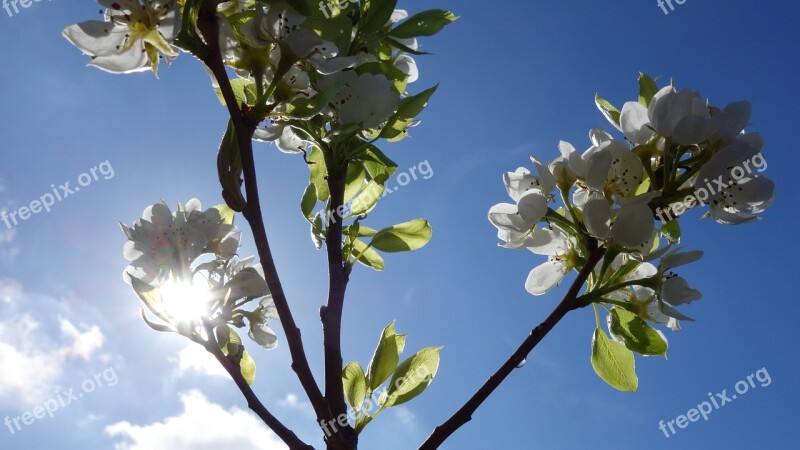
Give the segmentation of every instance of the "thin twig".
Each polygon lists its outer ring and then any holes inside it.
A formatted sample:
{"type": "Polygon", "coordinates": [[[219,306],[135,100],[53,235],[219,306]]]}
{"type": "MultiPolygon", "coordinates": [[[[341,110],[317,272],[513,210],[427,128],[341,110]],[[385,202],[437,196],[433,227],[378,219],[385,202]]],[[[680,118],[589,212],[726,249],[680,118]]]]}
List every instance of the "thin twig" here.
{"type": "Polygon", "coordinates": [[[441,425],[435,428],[433,432],[418,450],[435,450],[457,430],[472,419],[472,415],[515,369],[523,363],[529,354],[536,346],[566,314],[578,308],[577,298],[581,288],[596,265],[605,254],[605,248],[597,248],[596,241],[591,239],[592,243],[589,256],[585,265],[562,300],[545,321],[531,331],[528,337],[511,356],[475,393],[460,409],[441,425]]]}
{"type": "Polygon", "coordinates": [[[212,353],[229,374],[241,391],[248,403],[248,407],[259,416],[266,425],[292,450],[313,450],[314,448],[301,440],[289,429],[284,425],[274,416],[269,411],[261,402],[242,375],[240,369],[234,362],[234,361],[223,353],[214,335],[214,327],[212,323],[205,321],[204,326],[209,339],[204,346],[211,353],[212,353]]]}

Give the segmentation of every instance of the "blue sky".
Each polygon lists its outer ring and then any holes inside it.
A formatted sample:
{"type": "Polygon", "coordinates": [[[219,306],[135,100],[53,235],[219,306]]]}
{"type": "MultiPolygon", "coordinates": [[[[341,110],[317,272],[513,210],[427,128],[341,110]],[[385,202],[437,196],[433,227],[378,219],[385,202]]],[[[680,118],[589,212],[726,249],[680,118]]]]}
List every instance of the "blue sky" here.
{"type": "MultiPolygon", "coordinates": [[[[586,149],[590,127],[611,128],[592,104],[596,91],[618,105],[634,97],[639,70],[699,91],[715,105],[746,99],[753,104],[752,128],[766,138],[767,175],[777,182],[778,200],[759,223],[732,227],[701,220],[693,212],[683,221],[685,245],[706,251],[705,259],[680,271],[705,297],[685,310],[698,321],[668,334],[670,360],[636,358],[641,387],[636,395],[616,392],[596,377],[588,361],[594,316],[589,309],[573,313],[548,336],[527,361],[443,448],[450,449],[608,449],[794,448],[800,434],[790,411],[799,400],[796,316],[800,313],[792,268],[798,253],[792,165],[797,163],[794,122],[798,117],[799,6],[793,1],[686,2],[666,16],[653,0],[530,2],[456,2],[400,2],[412,12],[431,6],[455,10],[462,19],[423,46],[436,55],[417,59],[423,75],[414,90],[442,84],[410,140],[382,146],[404,171],[427,160],[435,175],[415,181],[385,199],[367,223],[378,228],[418,217],[429,218],[435,231],[431,244],[416,253],[389,256],[385,273],[357,268],[350,284],[344,331],[345,359],[367,363],[382,327],[396,318],[399,331],[409,333],[408,353],[431,345],[444,345],[439,376],[425,395],[373,422],[362,437],[362,449],[413,449],[486,379],[558,302],[565,287],[537,299],[524,292],[525,276],[543,257],[499,248],[485,213],[492,204],[507,201],[500,174],[526,164],[532,152],[549,161],[556,156],[559,139],[586,149]],[[704,401],[764,367],[772,379],[667,439],[657,427],[704,401]]],[[[207,207],[220,202],[214,162],[226,118],[198,61],[183,55],[157,79],[148,74],[113,76],[84,66],[86,60],[60,36],[62,27],[97,16],[96,2],[37,2],[10,18],[0,9],[0,35],[4,64],[0,73],[2,150],[0,208],[10,212],[30,202],[107,161],[114,171],[10,230],[0,222],[0,418],[15,417],[84,384],[96,389],[14,433],[0,426],[0,449],[161,449],[219,448],[274,449],[276,439],[249,414],[239,392],[178,337],[151,332],[138,318],[138,300],[121,278],[123,240],[116,221],[132,222],[146,206],[163,198],[172,204],[198,196],[207,207]]],[[[316,374],[321,375],[321,338],[317,310],[326,295],[325,256],[313,248],[298,204],[308,177],[302,160],[261,144],[257,150],[268,227],[280,271],[316,374]]],[[[316,445],[320,442],[301,389],[290,370],[287,346],[256,354],[258,377],[254,387],[275,414],[316,445]]],[[[251,239],[246,237],[242,254],[255,254],[251,239]]]]}

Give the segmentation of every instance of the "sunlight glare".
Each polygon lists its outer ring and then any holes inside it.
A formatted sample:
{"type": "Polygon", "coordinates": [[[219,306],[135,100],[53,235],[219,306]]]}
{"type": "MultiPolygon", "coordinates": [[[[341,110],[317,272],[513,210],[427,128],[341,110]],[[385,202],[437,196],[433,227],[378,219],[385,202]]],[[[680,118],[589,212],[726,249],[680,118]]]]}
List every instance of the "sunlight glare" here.
{"type": "Polygon", "coordinates": [[[204,280],[198,280],[192,284],[192,282],[180,281],[170,278],[161,288],[161,298],[163,306],[167,313],[178,322],[199,322],[201,318],[209,313],[207,306],[209,298],[209,293],[208,288],[203,288],[204,280]]]}

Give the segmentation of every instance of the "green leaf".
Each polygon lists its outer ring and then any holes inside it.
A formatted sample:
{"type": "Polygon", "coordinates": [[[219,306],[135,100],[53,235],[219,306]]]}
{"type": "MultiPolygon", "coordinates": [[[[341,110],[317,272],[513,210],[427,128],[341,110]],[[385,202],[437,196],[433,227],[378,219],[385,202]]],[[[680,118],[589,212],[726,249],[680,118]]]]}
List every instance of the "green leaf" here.
{"type": "Polygon", "coordinates": [[[373,238],[371,245],[378,250],[389,253],[395,252],[412,251],[424,247],[429,241],[432,235],[432,230],[427,220],[423,219],[418,219],[412,221],[396,225],[379,231],[373,238]]]}
{"type": "Polygon", "coordinates": [[[358,216],[370,212],[376,205],[384,192],[384,186],[374,180],[369,182],[365,188],[354,198],[351,204],[350,216],[358,216]]]}
{"type": "Polygon", "coordinates": [[[287,109],[287,115],[301,119],[309,119],[320,113],[331,101],[336,94],[344,87],[344,83],[338,83],[324,91],[311,97],[307,97],[299,96],[290,102],[287,109]]]}
{"type": "Polygon", "coordinates": [[[403,98],[400,102],[398,108],[397,117],[403,119],[413,119],[419,115],[427,105],[432,96],[438,88],[438,84],[413,96],[403,98]]]}
{"type": "Polygon", "coordinates": [[[395,328],[395,321],[386,326],[381,335],[378,345],[368,366],[366,375],[367,385],[370,391],[374,391],[390,377],[398,366],[399,358],[399,348],[397,342],[397,334],[395,328]]]}
{"type": "Polygon", "coordinates": [[[400,140],[407,136],[406,130],[413,123],[415,118],[423,111],[431,97],[438,87],[437,85],[414,96],[403,98],[400,103],[397,112],[391,116],[382,130],[379,136],[392,141],[400,140]]]}
{"type": "Polygon", "coordinates": [[[650,103],[655,94],[659,91],[655,81],[647,75],[640,72],[639,77],[639,102],[645,106],[649,106],[650,103]]]}
{"type": "Polygon", "coordinates": [[[167,323],[170,323],[169,317],[162,305],[159,289],[143,282],[129,274],[131,280],[131,284],[135,292],[150,311],[163,321],[167,323]]]}
{"type": "Polygon", "coordinates": [[[345,182],[344,202],[347,203],[351,201],[355,196],[365,188],[367,183],[366,179],[368,174],[363,165],[356,163],[351,163],[348,167],[345,182]]]}
{"type": "MultiPolygon", "coordinates": [[[[237,102],[236,106],[240,106],[243,103],[255,105],[257,96],[255,83],[243,78],[238,78],[230,81],[237,102]]],[[[225,100],[220,88],[215,88],[216,94],[222,106],[226,104],[225,100]]]]}
{"type": "Polygon", "coordinates": [[[592,347],[591,364],[597,374],[608,384],[616,389],[626,392],[635,392],[638,387],[638,379],[635,372],[635,365],[633,353],[622,344],[612,340],[598,327],[594,332],[592,343],[592,347]]]}
{"type": "Polygon", "coordinates": [[[366,380],[364,372],[362,368],[358,362],[350,362],[343,370],[342,378],[346,399],[355,412],[360,412],[366,397],[367,391],[366,380]]]}
{"type": "Polygon", "coordinates": [[[356,158],[361,161],[364,167],[367,171],[371,179],[375,180],[385,186],[385,184],[391,176],[395,173],[398,168],[397,164],[387,157],[383,152],[373,145],[369,145],[357,154],[356,158]]]}
{"type": "Polygon", "coordinates": [[[323,243],[326,237],[325,225],[321,214],[317,213],[311,221],[311,237],[317,250],[321,249],[323,243]]]}
{"type": "Polygon", "coordinates": [[[241,212],[244,208],[246,204],[241,188],[242,178],[242,166],[241,155],[233,123],[229,120],[227,129],[220,144],[217,160],[218,177],[223,191],[222,194],[227,204],[235,211],[241,212]]]}
{"type": "Polygon", "coordinates": [[[409,18],[388,33],[392,37],[398,39],[408,39],[423,36],[431,36],[436,34],[442,30],[445,26],[453,22],[459,18],[450,11],[446,11],[439,9],[432,9],[417,14],[409,18]]]}
{"type": "Polygon", "coordinates": [[[383,271],[385,267],[384,261],[380,254],[373,248],[368,246],[366,243],[358,239],[353,241],[353,255],[358,262],[377,271],[383,271]]]}
{"type": "Polygon", "coordinates": [[[373,33],[381,29],[388,23],[397,4],[398,0],[364,0],[362,4],[361,18],[359,24],[360,31],[367,33],[373,33]]]}
{"type": "Polygon", "coordinates": [[[384,41],[393,47],[394,47],[405,53],[411,54],[417,56],[429,55],[432,53],[417,50],[413,49],[398,41],[389,37],[385,37],[384,41]]]}
{"type": "Polygon", "coordinates": [[[634,314],[626,310],[619,308],[613,308],[610,313],[609,331],[615,336],[623,340],[626,347],[630,350],[637,353],[648,356],[666,356],[668,344],[663,335],[657,330],[653,328],[640,318],[634,314]]]}
{"type": "Polygon", "coordinates": [[[317,147],[313,147],[308,157],[310,174],[310,182],[315,185],[317,199],[323,203],[327,202],[330,195],[326,178],[327,176],[327,169],[323,152],[317,147]]]}
{"type": "Polygon", "coordinates": [[[620,126],[620,111],[606,100],[596,95],[595,102],[598,108],[605,117],[614,125],[619,128],[620,126]]]}
{"type": "Polygon", "coordinates": [[[681,230],[680,225],[678,220],[671,220],[671,221],[664,223],[660,229],[662,236],[666,238],[670,243],[675,244],[680,243],[681,234],[681,230]]]}
{"type": "Polygon", "coordinates": [[[144,307],[140,308],[141,316],[145,323],[152,329],[159,332],[169,332],[178,333],[177,329],[171,326],[172,325],[167,325],[156,323],[148,319],[144,307]]]}
{"type": "Polygon", "coordinates": [[[251,385],[255,379],[256,373],[256,365],[254,360],[246,350],[242,349],[242,353],[241,358],[239,364],[241,373],[248,385],[251,385]]]}
{"type": "Polygon", "coordinates": [[[382,407],[390,407],[399,405],[407,402],[420,395],[430,384],[437,373],[440,361],[440,352],[443,347],[429,347],[420,351],[410,358],[402,362],[394,372],[388,390],[388,397],[382,407]]]}
{"type": "MultiPolygon", "coordinates": [[[[377,231],[373,229],[362,224],[359,224],[358,231],[356,237],[371,237],[375,235],[377,231]]],[[[351,227],[345,226],[342,233],[349,236],[351,227]]]]}
{"type": "Polygon", "coordinates": [[[235,211],[225,204],[221,204],[211,208],[217,211],[220,217],[221,223],[225,225],[232,225],[234,221],[235,215],[235,211]]]}
{"type": "Polygon", "coordinates": [[[310,221],[313,216],[313,210],[316,205],[318,199],[317,198],[316,188],[313,183],[309,184],[305,191],[301,201],[301,210],[304,216],[310,221]]]}

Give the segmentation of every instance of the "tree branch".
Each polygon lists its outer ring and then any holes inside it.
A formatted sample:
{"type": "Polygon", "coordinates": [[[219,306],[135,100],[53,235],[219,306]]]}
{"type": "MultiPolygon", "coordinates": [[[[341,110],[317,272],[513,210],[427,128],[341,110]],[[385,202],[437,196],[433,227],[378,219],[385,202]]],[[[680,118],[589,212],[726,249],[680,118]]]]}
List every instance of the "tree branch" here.
{"type": "Polygon", "coordinates": [[[578,295],[581,288],[596,265],[606,253],[603,247],[598,248],[595,240],[591,239],[590,253],[587,262],[560,303],[547,318],[544,322],[531,331],[529,336],[510,357],[457,412],[441,425],[435,428],[433,432],[418,450],[435,450],[457,430],[472,419],[472,415],[481,405],[500,385],[527,357],[536,346],[553,328],[565,315],[579,307],[578,295]]]}
{"type": "Polygon", "coordinates": [[[312,374],[303,346],[301,332],[294,320],[276,268],[267,236],[261,210],[252,144],[252,137],[258,124],[245,115],[238,104],[224,65],[219,44],[219,25],[216,13],[217,0],[203,2],[198,18],[197,25],[206,43],[206,51],[203,61],[216,78],[223,96],[235,129],[242,161],[247,201],[243,214],[250,224],[267,284],[270,290],[284,330],[292,358],[292,367],[313,407],[320,426],[333,422],[333,416],[325,399],[312,374]]]}
{"type": "MultiPolygon", "coordinates": [[[[329,291],[327,304],[320,309],[320,316],[323,326],[325,365],[325,395],[334,417],[347,417],[347,406],[345,402],[342,378],[343,360],[341,348],[341,330],[346,288],[349,280],[349,274],[343,260],[342,243],[344,217],[342,213],[347,169],[347,162],[339,163],[335,155],[330,155],[328,163],[328,184],[331,198],[330,205],[331,211],[326,239],[326,246],[329,270],[329,291]]],[[[328,446],[333,450],[347,450],[357,448],[358,436],[350,425],[339,429],[346,447],[328,446]]]]}
{"type": "Polygon", "coordinates": [[[231,358],[223,353],[215,337],[213,325],[205,320],[204,325],[209,340],[205,343],[205,348],[212,353],[229,374],[241,391],[248,403],[248,407],[259,416],[266,425],[275,432],[278,437],[292,450],[314,450],[314,447],[306,444],[269,412],[267,408],[263,405],[242,375],[240,369],[231,358]]]}

